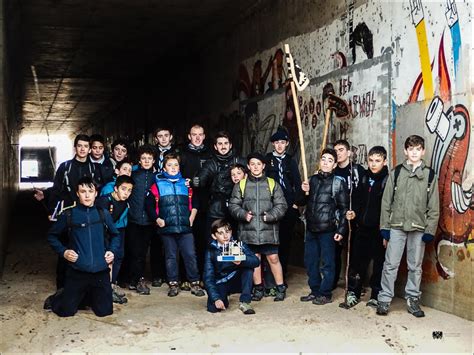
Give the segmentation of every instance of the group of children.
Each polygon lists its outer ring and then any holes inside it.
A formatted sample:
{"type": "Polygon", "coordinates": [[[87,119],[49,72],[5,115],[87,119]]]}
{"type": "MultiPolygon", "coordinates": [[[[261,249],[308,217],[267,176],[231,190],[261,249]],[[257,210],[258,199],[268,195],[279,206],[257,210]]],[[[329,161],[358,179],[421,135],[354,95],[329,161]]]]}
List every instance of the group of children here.
{"type": "Polygon", "coordinates": [[[189,145],[180,150],[172,145],[172,131],[161,127],[155,134],[157,146],[144,145],[138,148],[138,166],[127,160],[128,146],[124,140],[114,141],[110,158],[104,155],[104,140],[99,136],[77,136],[74,143],[76,158],[60,165],[52,189],[35,195],[38,200],[46,199],[50,206],[52,219],[57,219],[48,234],[48,241],[58,254],[57,292],[46,300],[45,307],[62,316],[73,316],[82,305],[90,306],[98,317],[113,313],[112,302],[127,303],[125,293],[117,284],[144,295],[151,292],[144,278],[149,247],[153,287],[159,287],[166,281],[169,287],[168,296],[173,297],[186,289],[199,298],[208,294],[207,311],[216,313],[229,307],[228,295],[240,292],[240,310],[245,314],[255,314],[251,301],[260,301],[265,295],[272,295],[275,301],[284,301],[287,289],[286,279],[290,245],[300,210],[305,206],[305,236],[304,259],[310,293],[301,297],[301,301],[321,305],[332,302],[332,293],[339,279],[343,246],[351,229],[352,237],[346,303],[349,308],[359,303],[369,263],[373,260],[369,306],[376,307],[378,315],[387,315],[394,292],[394,284],[403,251],[407,244],[408,283],[405,292],[409,312],[418,317],[425,316],[420,307],[421,266],[425,244],[434,239],[439,214],[437,180],[432,171],[422,160],[425,151],[424,140],[418,136],[409,136],[405,143],[406,161],[388,173],[386,149],[379,145],[369,150],[367,170],[352,162],[350,146],[346,140],[335,141],[334,149],[326,148],[321,153],[318,171],[307,181],[301,181],[296,160],[287,153],[289,136],[281,127],[270,137],[274,150],[265,156],[257,152],[250,153],[245,161],[234,153],[230,136],[225,132],[219,132],[214,139],[214,152],[210,153],[203,143],[206,134],[199,124],[189,130],[189,145]],[[218,261],[224,247],[234,240],[239,240],[245,259],[240,261],[218,261]],[[270,277],[263,277],[265,268],[270,277]]]}

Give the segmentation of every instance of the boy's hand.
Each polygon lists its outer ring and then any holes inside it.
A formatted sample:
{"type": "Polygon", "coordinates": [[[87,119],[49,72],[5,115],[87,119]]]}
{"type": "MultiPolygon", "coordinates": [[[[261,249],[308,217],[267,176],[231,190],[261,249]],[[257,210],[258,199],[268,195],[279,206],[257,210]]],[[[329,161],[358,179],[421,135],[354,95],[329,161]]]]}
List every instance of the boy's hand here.
{"type": "Polygon", "coordinates": [[[304,181],[304,183],[303,181],[301,187],[304,192],[309,192],[310,190],[310,186],[308,181],[304,181]]]}
{"type": "Polygon", "coordinates": [[[191,215],[190,214],[189,220],[191,228],[192,227],[194,222],[195,216],[191,215]]]}
{"type": "Polygon", "coordinates": [[[337,232],[334,236],[334,240],[337,242],[341,241],[343,238],[344,237],[340,234],[337,234],[337,232]]]}
{"type": "Polygon", "coordinates": [[[433,235],[428,233],[424,233],[422,237],[422,241],[426,243],[429,243],[433,241],[434,240],[434,236],[433,235]]]}
{"type": "Polygon", "coordinates": [[[41,190],[35,189],[34,197],[37,201],[41,201],[45,198],[44,196],[44,192],[41,190]]]}
{"type": "Polygon", "coordinates": [[[384,239],[383,240],[383,244],[384,248],[387,248],[387,246],[389,242],[388,240],[384,239]]]}
{"type": "Polygon", "coordinates": [[[107,251],[104,256],[105,260],[107,264],[111,264],[114,260],[114,255],[111,251],[107,251]]]}
{"type": "Polygon", "coordinates": [[[356,215],[354,211],[350,210],[349,209],[346,213],[346,219],[348,220],[352,220],[354,219],[356,215]]]}
{"type": "Polygon", "coordinates": [[[191,179],[187,178],[185,180],[185,186],[189,188],[190,187],[190,183],[191,179]]]}
{"type": "Polygon", "coordinates": [[[65,259],[71,262],[76,262],[78,258],[78,255],[74,250],[68,249],[66,250],[65,250],[63,255],[65,259]]]}
{"type": "Polygon", "coordinates": [[[253,216],[253,215],[252,211],[248,211],[245,217],[245,219],[248,223],[249,222],[252,220],[253,216]]]}
{"type": "Polygon", "coordinates": [[[239,259],[238,261],[234,261],[232,262],[236,265],[240,265],[241,263],[241,262],[239,259]]]}
{"type": "Polygon", "coordinates": [[[226,309],[224,304],[222,300],[219,300],[215,301],[215,307],[218,309],[224,310],[226,309]]]}
{"type": "Polygon", "coordinates": [[[161,228],[163,228],[165,225],[165,221],[163,219],[159,218],[157,218],[156,221],[157,225],[161,228]]]}

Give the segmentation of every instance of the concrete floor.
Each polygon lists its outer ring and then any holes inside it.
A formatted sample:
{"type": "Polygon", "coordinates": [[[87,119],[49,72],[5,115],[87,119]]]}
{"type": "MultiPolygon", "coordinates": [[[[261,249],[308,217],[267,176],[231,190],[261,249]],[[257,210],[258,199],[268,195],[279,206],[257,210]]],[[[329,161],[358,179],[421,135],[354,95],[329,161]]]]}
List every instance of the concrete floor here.
{"type": "Polygon", "coordinates": [[[55,256],[45,242],[42,224],[15,222],[13,240],[10,246],[0,287],[0,319],[1,323],[0,352],[186,352],[417,352],[473,353],[473,322],[445,313],[425,307],[426,317],[418,320],[406,312],[404,300],[395,299],[388,317],[377,316],[374,310],[361,303],[349,311],[337,307],[343,296],[343,288],[337,288],[332,305],[318,306],[300,302],[298,298],[308,292],[304,270],[293,267],[289,281],[288,299],[277,304],[268,298],[254,304],[257,315],[245,316],[237,309],[238,297],[232,296],[230,309],[220,314],[210,314],[205,311],[206,297],[198,298],[188,293],[182,293],[172,300],[166,296],[167,287],[153,288],[150,296],[141,296],[128,291],[129,304],[114,306],[114,315],[99,319],[90,311],[80,311],[75,317],[64,319],[42,309],[44,299],[54,290],[54,278],[55,256]],[[432,331],[443,331],[443,339],[433,339],[432,331]]]}

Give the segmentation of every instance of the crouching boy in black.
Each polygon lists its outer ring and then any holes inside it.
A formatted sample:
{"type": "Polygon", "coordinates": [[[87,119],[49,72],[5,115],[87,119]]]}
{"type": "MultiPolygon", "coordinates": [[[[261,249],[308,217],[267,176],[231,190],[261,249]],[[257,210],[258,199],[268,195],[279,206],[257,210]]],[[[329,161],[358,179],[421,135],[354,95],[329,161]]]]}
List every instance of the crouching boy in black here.
{"type": "Polygon", "coordinates": [[[219,312],[229,307],[228,295],[232,293],[241,293],[239,309],[245,314],[256,314],[250,304],[252,296],[253,276],[254,268],[259,266],[259,260],[254,253],[250,251],[246,244],[243,244],[243,250],[246,256],[246,260],[242,261],[226,262],[220,262],[216,259],[221,253],[223,245],[232,241],[232,231],[231,224],[224,219],[218,219],[211,224],[211,231],[213,240],[209,246],[205,256],[204,275],[204,283],[208,294],[207,311],[214,313],[219,312]]]}
{"type": "Polygon", "coordinates": [[[54,250],[68,261],[64,287],[63,291],[52,296],[45,302],[50,304],[53,312],[62,317],[74,316],[83,298],[87,295],[88,303],[97,316],[101,317],[113,314],[112,294],[109,265],[113,262],[115,253],[119,245],[119,233],[114,224],[110,215],[105,211],[94,206],[95,199],[97,195],[96,185],[90,177],[83,177],[78,182],[76,193],[79,199],[79,204],[59,216],[58,221],[53,225],[48,234],[48,241],[54,250]],[[61,243],[59,238],[61,234],[69,230],[68,244],[66,246],[61,243]],[[106,227],[110,236],[110,243],[107,242],[106,227]]]}

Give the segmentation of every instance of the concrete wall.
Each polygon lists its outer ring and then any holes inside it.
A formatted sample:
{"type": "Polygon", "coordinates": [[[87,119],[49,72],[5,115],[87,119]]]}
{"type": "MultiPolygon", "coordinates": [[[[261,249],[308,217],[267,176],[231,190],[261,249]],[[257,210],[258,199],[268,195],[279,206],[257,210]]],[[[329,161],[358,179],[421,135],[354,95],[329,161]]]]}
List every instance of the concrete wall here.
{"type": "Polygon", "coordinates": [[[268,149],[269,136],[279,124],[287,125],[295,143],[296,139],[294,108],[283,84],[286,78],[285,62],[281,51],[285,42],[289,44],[293,55],[311,80],[309,87],[297,96],[302,115],[308,165],[311,171],[315,166],[324,126],[324,88],[332,85],[336,93],[348,101],[351,109],[350,117],[343,119],[333,118],[330,128],[330,141],[344,137],[352,143],[357,161],[364,164],[369,147],[380,144],[387,148],[391,167],[403,160],[403,141],[408,134],[420,134],[427,139],[427,161],[438,172],[441,201],[441,217],[435,243],[427,246],[423,268],[423,302],[427,305],[474,320],[472,299],[473,271],[472,223],[474,215],[472,200],[474,146],[470,134],[474,125],[469,115],[472,110],[472,18],[472,4],[468,1],[453,0],[433,2],[419,0],[391,1],[330,1],[296,1],[274,1],[262,12],[254,15],[232,32],[216,41],[203,51],[201,76],[196,78],[195,107],[206,108],[212,124],[230,129],[236,136],[240,136],[244,151],[268,149]]]}
{"type": "Polygon", "coordinates": [[[13,18],[7,21],[4,15],[7,11],[4,6],[3,1],[0,1],[0,276],[3,269],[5,252],[8,241],[7,234],[8,220],[11,212],[9,208],[11,205],[14,193],[17,189],[18,177],[18,133],[17,125],[14,118],[14,88],[12,84],[12,78],[13,72],[10,65],[11,61],[11,57],[7,56],[7,48],[9,49],[9,43],[7,43],[5,34],[7,26],[11,26],[13,18]]]}

